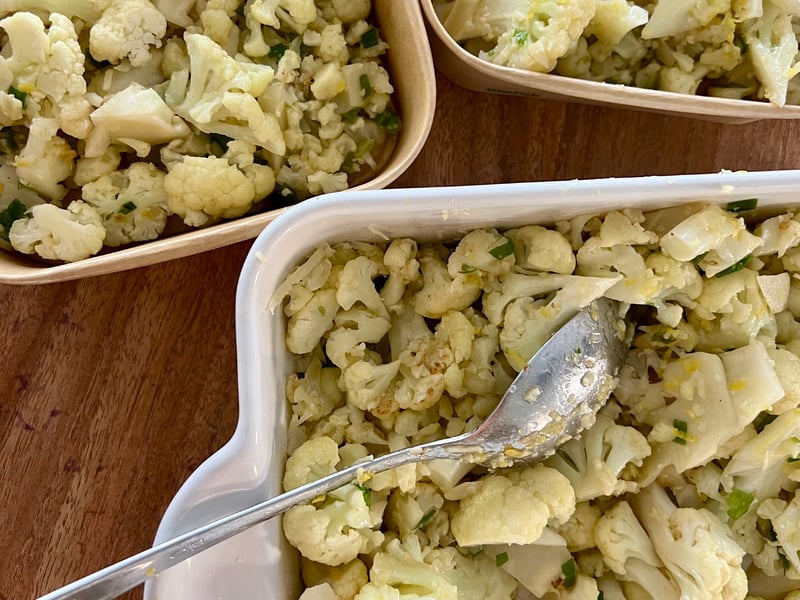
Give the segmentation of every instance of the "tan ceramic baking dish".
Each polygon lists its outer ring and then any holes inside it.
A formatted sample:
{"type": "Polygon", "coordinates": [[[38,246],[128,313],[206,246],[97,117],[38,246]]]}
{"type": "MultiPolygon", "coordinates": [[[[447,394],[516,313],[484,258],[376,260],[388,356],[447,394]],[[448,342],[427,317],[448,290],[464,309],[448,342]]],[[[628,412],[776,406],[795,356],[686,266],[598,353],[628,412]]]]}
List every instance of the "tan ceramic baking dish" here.
{"type": "Polygon", "coordinates": [[[767,119],[800,119],[800,106],[779,107],[763,102],[687,95],[584,80],[499,66],[481,59],[465,50],[450,36],[435,12],[433,0],[420,0],[429,33],[430,43],[436,68],[446,77],[458,85],[473,91],[530,96],[547,99],[638,110],[732,124],[744,123],[767,119]]]}
{"type": "MultiPolygon", "coordinates": [[[[403,127],[390,157],[379,172],[373,178],[356,186],[351,189],[380,189],[386,187],[403,173],[417,156],[429,134],[435,108],[436,93],[434,69],[422,14],[418,2],[403,0],[374,0],[376,17],[383,37],[389,45],[387,56],[399,111],[403,119],[403,127]]],[[[285,208],[271,211],[156,240],[73,263],[49,266],[9,252],[0,251],[0,283],[15,284],[38,284],[70,280],[127,270],[199,253],[253,238],[285,208]]]]}

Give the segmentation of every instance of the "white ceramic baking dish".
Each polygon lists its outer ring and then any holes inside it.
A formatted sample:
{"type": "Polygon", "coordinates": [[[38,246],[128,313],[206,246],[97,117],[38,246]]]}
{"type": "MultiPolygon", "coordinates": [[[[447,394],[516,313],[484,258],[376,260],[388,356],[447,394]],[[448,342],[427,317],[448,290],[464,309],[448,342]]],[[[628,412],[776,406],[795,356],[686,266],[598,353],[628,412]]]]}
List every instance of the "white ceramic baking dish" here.
{"type": "MultiPolygon", "coordinates": [[[[800,194],[800,171],[759,172],[511,184],[449,188],[398,189],[342,192],[310,200],[278,216],[255,240],[241,274],[237,295],[236,324],[239,379],[239,422],[233,438],[190,477],[167,509],[157,533],[157,543],[280,492],[285,453],[287,412],[283,389],[290,364],[283,340],[285,325],[281,311],[269,312],[269,298],[285,276],[321,242],[349,240],[375,240],[405,236],[425,240],[457,238],[472,229],[484,226],[506,228],[531,223],[546,223],[587,213],[600,213],[624,207],[651,209],[701,200],[723,203],[757,196],[761,207],[797,205],[800,194]]],[[[296,557],[283,541],[278,518],[220,544],[154,577],[146,587],[145,600],[285,600],[298,598],[299,576],[296,557]]]]}

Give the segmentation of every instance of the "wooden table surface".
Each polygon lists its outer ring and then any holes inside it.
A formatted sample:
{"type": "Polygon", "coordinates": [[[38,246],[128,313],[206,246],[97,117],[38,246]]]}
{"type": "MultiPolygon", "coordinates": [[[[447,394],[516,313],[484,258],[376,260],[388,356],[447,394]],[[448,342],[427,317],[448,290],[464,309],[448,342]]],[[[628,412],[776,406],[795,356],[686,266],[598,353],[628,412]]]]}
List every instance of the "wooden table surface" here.
{"type": "MultiPolygon", "coordinates": [[[[23,600],[36,597],[149,546],[162,513],[185,478],[232,435],[237,417],[234,305],[236,281],[250,243],[241,244],[152,267],[80,281],[34,287],[0,286],[0,600],[23,600]]],[[[775,121],[733,126],[641,113],[468,92],[441,78],[434,125],[424,151],[394,187],[512,182],[534,180],[713,172],[723,169],[768,170],[800,167],[800,122],[775,121]]],[[[141,587],[124,597],[140,599],[141,587]]]]}

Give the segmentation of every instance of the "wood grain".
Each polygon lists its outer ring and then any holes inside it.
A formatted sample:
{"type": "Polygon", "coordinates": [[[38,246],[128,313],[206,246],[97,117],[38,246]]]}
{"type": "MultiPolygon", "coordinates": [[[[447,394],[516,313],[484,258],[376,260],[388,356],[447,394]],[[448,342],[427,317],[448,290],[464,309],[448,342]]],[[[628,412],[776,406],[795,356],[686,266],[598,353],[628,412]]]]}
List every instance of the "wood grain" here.
{"type": "MultiPolygon", "coordinates": [[[[187,475],[231,437],[237,417],[234,306],[236,281],[250,243],[242,244],[147,268],[80,281],[36,287],[0,286],[0,600],[31,599],[147,547],[152,541],[161,514],[187,475]]],[[[485,95],[464,91],[440,77],[436,117],[427,145],[395,187],[474,184],[538,180],[713,172],[723,169],[768,170],[800,167],[800,122],[763,122],[733,126],[637,112],[549,102],[522,97],[485,95]]],[[[140,589],[125,597],[141,598],[140,589]]]]}

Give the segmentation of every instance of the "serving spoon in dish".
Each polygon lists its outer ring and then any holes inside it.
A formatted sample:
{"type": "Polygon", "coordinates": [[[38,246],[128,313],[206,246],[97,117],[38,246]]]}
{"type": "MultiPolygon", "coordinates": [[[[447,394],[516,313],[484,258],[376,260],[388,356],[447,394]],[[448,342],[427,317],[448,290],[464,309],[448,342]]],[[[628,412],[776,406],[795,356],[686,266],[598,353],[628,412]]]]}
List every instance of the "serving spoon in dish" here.
{"type": "Polygon", "coordinates": [[[314,499],[346,484],[367,481],[372,475],[407,464],[434,459],[455,459],[494,468],[507,467],[543,459],[554,453],[559,446],[591,425],[597,412],[612,392],[629,347],[628,323],[621,317],[619,303],[600,297],[581,310],[554,333],[535,354],[514,380],[496,408],[476,430],[457,436],[406,448],[364,461],[168,540],[39,598],[43,600],[98,600],[114,598],[160,572],[201,552],[245,530],[280,514],[294,506],[314,499]]]}

